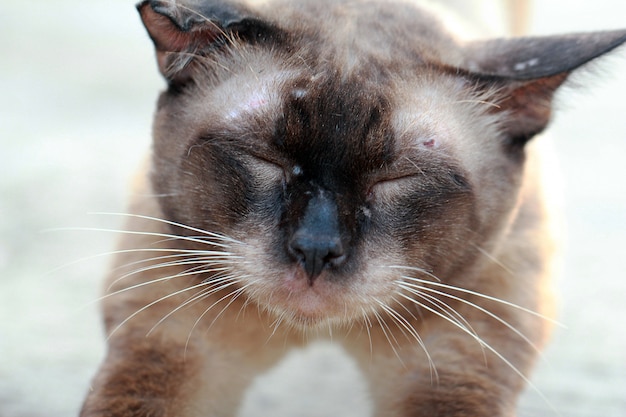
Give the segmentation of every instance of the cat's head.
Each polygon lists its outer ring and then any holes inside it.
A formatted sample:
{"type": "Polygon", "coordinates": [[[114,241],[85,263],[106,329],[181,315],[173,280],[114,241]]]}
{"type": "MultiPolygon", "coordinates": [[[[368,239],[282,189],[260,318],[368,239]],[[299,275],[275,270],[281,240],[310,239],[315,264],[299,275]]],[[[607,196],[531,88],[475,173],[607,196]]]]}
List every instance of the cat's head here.
{"type": "MultiPolygon", "coordinates": [[[[626,31],[569,36],[460,43],[446,35],[430,17],[404,3],[310,2],[301,7],[288,2],[254,9],[235,4],[212,1],[146,1],[137,6],[156,47],[159,67],[169,86],[160,98],[154,127],[153,186],[167,220],[232,238],[228,246],[229,257],[217,275],[234,277],[251,301],[276,312],[293,323],[314,323],[355,318],[405,296],[398,285],[406,275],[454,283],[454,279],[471,279],[471,272],[506,232],[518,209],[526,143],[549,123],[553,93],[574,69],[625,41],[626,31]]],[[[179,227],[177,234],[198,234],[179,227]]]]}

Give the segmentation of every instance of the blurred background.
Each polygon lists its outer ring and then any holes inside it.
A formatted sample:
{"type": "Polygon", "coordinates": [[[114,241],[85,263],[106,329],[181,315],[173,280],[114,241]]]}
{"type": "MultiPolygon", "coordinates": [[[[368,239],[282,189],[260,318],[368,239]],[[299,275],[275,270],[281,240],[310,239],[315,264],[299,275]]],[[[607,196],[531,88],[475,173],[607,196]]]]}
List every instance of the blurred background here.
{"type": "MultiPolygon", "coordinates": [[[[156,70],[152,47],[130,1],[33,0],[28,2],[0,1],[0,417],[56,417],[76,415],[105,348],[96,303],[108,258],[92,256],[112,250],[115,237],[110,233],[54,229],[78,227],[117,227],[119,219],[91,213],[125,211],[128,181],[149,146],[151,117],[158,91],[164,86],[156,70]]],[[[622,49],[579,80],[580,88],[560,94],[552,132],[560,158],[565,187],[567,248],[564,276],[558,283],[561,299],[559,320],[567,327],[558,329],[532,380],[547,400],[530,389],[521,401],[519,416],[613,417],[626,416],[626,240],[626,99],[626,47],[622,49]]],[[[367,394],[352,363],[330,346],[320,345],[291,355],[281,367],[260,379],[246,399],[240,416],[362,416],[368,414],[367,394]]],[[[529,23],[531,33],[542,34],[626,27],[626,3],[622,0],[552,0],[535,3],[529,23]]]]}

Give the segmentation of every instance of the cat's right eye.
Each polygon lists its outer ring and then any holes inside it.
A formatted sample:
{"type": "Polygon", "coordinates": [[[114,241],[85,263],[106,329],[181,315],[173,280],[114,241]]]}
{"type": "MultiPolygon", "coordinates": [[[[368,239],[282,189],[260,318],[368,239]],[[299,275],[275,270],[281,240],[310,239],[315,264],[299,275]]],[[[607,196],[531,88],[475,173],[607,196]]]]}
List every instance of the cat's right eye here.
{"type": "Polygon", "coordinates": [[[281,164],[263,157],[252,155],[250,164],[256,177],[259,181],[260,185],[268,186],[280,182],[284,188],[286,180],[285,168],[281,164]]]}

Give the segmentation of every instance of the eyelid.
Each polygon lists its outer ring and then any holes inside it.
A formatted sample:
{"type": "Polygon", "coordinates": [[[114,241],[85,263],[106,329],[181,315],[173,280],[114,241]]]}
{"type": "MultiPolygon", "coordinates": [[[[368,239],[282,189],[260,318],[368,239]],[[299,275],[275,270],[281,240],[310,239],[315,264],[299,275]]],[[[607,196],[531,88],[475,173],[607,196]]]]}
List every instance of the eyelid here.
{"type": "Polygon", "coordinates": [[[297,165],[291,169],[287,168],[289,165],[275,159],[266,157],[255,152],[249,152],[250,157],[258,164],[264,167],[263,171],[257,171],[260,173],[265,174],[265,178],[271,181],[279,181],[282,185],[283,191],[285,191],[288,183],[292,180],[293,176],[297,176],[301,174],[301,168],[297,165]]]}
{"type": "Polygon", "coordinates": [[[423,172],[420,170],[419,172],[413,169],[406,169],[402,170],[389,170],[374,177],[372,182],[373,186],[384,183],[391,182],[406,180],[417,177],[422,176],[423,172]]]}
{"type": "Polygon", "coordinates": [[[414,178],[420,176],[420,173],[416,173],[412,172],[410,173],[403,173],[396,175],[385,177],[382,178],[377,181],[377,183],[381,183],[399,181],[414,178]]]}
{"type": "Polygon", "coordinates": [[[278,180],[280,178],[283,182],[285,179],[285,170],[282,165],[276,162],[275,161],[253,153],[249,153],[250,161],[254,167],[256,166],[255,170],[257,174],[268,179],[274,179],[278,180]]]}
{"type": "Polygon", "coordinates": [[[253,151],[249,151],[250,157],[251,156],[257,160],[268,164],[273,165],[284,170],[284,164],[280,161],[276,160],[275,158],[271,158],[261,154],[261,153],[253,151]]]}
{"type": "Polygon", "coordinates": [[[377,196],[382,197],[396,195],[403,190],[402,182],[412,180],[422,175],[420,173],[416,173],[409,173],[387,176],[381,176],[374,181],[367,192],[367,199],[370,200],[377,196]]]}

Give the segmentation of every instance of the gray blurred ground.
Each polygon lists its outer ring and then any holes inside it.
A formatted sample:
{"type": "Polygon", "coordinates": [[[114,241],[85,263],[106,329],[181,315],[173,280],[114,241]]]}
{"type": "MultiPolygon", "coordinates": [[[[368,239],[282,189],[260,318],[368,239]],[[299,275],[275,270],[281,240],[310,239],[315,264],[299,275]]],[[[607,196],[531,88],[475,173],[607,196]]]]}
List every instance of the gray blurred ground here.
{"type": "MultiPolygon", "coordinates": [[[[118,219],[88,213],[124,211],[127,181],[148,145],[152,106],[162,83],[155,71],[153,53],[130,1],[68,0],[18,2],[5,0],[0,3],[0,417],[58,417],[75,415],[104,348],[95,300],[106,263],[104,256],[57,268],[75,260],[112,249],[113,236],[105,233],[47,230],[59,227],[117,227],[118,219]]],[[[560,95],[560,108],[553,129],[565,179],[566,216],[569,232],[565,274],[559,285],[562,299],[560,320],[568,327],[559,330],[532,380],[556,411],[531,389],[521,402],[520,416],[607,417],[626,416],[626,241],[626,51],[623,47],[617,57],[609,60],[588,79],[588,90],[560,95]]],[[[368,416],[367,394],[352,364],[327,345],[292,355],[282,367],[257,383],[240,413],[245,417],[257,415],[288,416],[368,416]]],[[[626,27],[626,3],[622,0],[569,1],[551,0],[536,5],[532,31],[542,33],[626,27]]]]}

